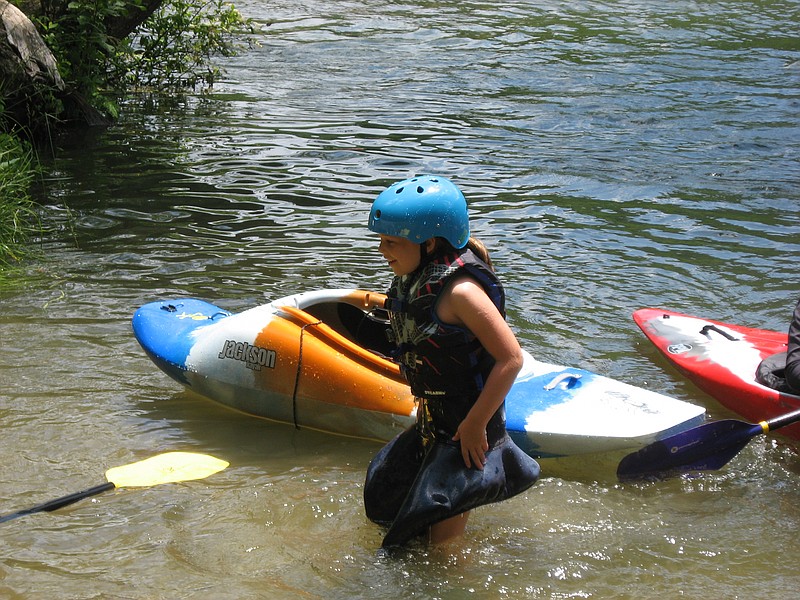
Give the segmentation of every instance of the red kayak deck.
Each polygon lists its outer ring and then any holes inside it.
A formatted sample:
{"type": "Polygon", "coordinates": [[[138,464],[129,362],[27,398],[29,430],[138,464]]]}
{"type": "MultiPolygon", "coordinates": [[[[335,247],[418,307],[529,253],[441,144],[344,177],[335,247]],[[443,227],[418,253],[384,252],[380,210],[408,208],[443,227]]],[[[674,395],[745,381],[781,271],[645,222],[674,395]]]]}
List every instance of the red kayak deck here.
{"type": "MultiPolygon", "coordinates": [[[[695,317],[657,308],[646,308],[634,312],[633,319],[647,337],[667,359],[674,366],[691,381],[726,407],[754,423],[779,416],[800,408],[800,396],[782,393],[758,383],[755,376],[758,367],[763,359],[774,354],[787,351],[788,333],[750,328],[695,317]]],[[[781,429],[780,434],[800,441],[800,423],[781,429]]]]}

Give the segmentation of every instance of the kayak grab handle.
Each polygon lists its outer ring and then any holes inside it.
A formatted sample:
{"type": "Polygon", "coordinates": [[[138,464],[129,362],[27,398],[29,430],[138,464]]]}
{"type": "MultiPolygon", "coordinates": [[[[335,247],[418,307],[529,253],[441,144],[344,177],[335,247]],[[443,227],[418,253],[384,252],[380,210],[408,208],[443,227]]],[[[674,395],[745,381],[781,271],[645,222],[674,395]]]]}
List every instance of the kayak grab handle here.
{"type": "Polygon", "coordinates": [[[548,391],[555,389],[560,383],[566,382],[566,388],[568,389],[574,386],[582,376],[580,374],[566,373],[561,373],[544,386],[544,389],[548,391]]]}
{"type": "Polygon", "coordinates": [[[700,334],[705,336],[710,339],[711,337],[708,331],[714,331],[731,341],[739,341],[739,339],[727,332],[719,328],[714,325],[709,324],[704,326],[700,331],[700,334]]]}
{"type": "MultiPolygon", "coordinates": [[[[192,313],[194,314],[188,314],[184,311],[183,315],[178,315],[178,318],[190,318],[193,320],[213,320],[218,317],[226,317],[231,316],[230,312],[219,310],[209,315],[202,312],[192,313]]],[[[160,309],[170,313],[177,312],[179,307],[183,307],[183,303],[177,303],[177,305],[170,303],[160,305],[160,309]]]]}

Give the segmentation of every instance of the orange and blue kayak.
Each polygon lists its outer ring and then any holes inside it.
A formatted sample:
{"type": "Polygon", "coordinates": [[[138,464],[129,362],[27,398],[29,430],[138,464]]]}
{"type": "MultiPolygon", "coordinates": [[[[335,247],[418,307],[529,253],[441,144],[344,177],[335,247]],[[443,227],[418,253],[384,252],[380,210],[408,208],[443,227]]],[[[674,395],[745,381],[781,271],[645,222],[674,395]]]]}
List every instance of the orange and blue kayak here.
{"type": "MultiPolygon", "coordinates": [[[[800,408],[800,396],[780,392],[759,382],[756,377],[759,367],[765,359],[787,351],[788,333],[746,327],[715,321],[658,308],[645,308],[633,312],[634,321],[670,364],[701,389],[727,408],[754,422],[766,421],[800,408]]],[[[784,427],[780,433],[794,439],[800,439],[800,424],[784,427]]]]}
{"type": "MultiPolygon", "coordinates": [[[[153,362],[169,376],[199,395],[251,415],[341,435],[387,442],[415,421],[416,404],[396,364],[390,361],[382,294],[357,289],[328,289],[295,294],[235,314],[200,299],[173,299],[148,303],[135,312],[132,322],[135,337],[153,362]]],[[[524,366],[506,399],[507,430],[518,445],[535,459],[636,448],[703,422],[705,409],[584,370],[539,362],[526,351],[524,366]]]]}

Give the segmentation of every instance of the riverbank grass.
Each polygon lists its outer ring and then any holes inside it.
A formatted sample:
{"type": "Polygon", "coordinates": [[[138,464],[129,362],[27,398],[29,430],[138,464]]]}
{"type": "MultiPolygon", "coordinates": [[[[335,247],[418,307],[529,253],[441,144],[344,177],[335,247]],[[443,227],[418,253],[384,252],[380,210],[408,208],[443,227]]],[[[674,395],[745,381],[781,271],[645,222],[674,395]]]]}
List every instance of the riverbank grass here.
{"type": "Polygon", "coordinates": [[[38,226],[37,206],[29,194],[30,187],[37,169],[37,165],[33,152],[27,144],[10,135],[0,133],[0,267],[8,265],[21,259],[28,251],[28,242],[38,226]]]}

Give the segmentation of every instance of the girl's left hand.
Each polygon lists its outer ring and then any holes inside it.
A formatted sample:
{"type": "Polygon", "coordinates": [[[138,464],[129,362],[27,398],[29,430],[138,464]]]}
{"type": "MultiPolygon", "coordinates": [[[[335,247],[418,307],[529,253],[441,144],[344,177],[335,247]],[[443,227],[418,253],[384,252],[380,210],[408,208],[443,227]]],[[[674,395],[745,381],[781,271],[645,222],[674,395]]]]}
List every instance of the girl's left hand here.
{"type": "Polygon", "coordinates": [[[465,464],[469,469],[473,466],[478,469],[482,470],[486,460],[485,455],[489,448],[485,427],[473,424],[467,416],[461,423],[456,433],[452,439],[455,441],[460,441],[461,451],[465,464]]]}

